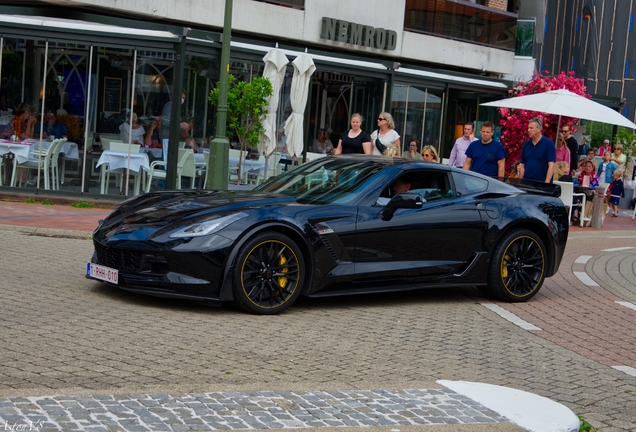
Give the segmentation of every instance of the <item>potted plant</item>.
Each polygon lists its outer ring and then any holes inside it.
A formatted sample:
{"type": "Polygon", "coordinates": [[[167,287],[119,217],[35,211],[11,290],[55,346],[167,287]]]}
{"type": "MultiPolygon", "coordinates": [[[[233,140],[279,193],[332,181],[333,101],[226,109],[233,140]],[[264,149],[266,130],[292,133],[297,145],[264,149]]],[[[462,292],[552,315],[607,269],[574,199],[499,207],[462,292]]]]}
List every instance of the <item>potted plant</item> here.
{"type": "MultiPolygon", "coordinates": [[[[259,136],[263,131],[262,121],[267,113],[267,99],[273,91],[269,78],[261,77],[254,78],[251,82],[236,80],[231,73],[228,77],[228,95],[227,120],[228,128],[235,132],[240,145],[241,155],[238,167],[238,184],[240,184],[242,165],[248,147],[257,147],[259,140],[259,136]]],[[[213,105],[218,106],[219,91],[220,87],[218,81],[216,86],[210,93],[209,100],[213,105]]]]}

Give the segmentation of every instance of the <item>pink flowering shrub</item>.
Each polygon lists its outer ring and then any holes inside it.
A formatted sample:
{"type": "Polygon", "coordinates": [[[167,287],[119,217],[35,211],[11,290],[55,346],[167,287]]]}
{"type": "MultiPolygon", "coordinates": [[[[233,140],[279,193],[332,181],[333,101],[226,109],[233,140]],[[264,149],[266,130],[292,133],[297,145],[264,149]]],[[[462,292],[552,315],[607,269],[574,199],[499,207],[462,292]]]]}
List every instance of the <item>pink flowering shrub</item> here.
{"type": "MultiPolygon", "coordinates": [[[[540,112],[504,108],[500,108],[501,141],[507,151],[506,170],[510,170],[514,162],[520,159],[523,143],[529,139],[527,131],[528,121],[534,117],[543,117],[544,135],[556,142],[559,116],[540,112]]],[[[573,72],[562,72],[557,76],[549,76],[547,70],[542,74],[538,72],[530,82],[521,82],[513,89],[508,92],[513,97],[541,93],[552,90],[565,89],[577,94],[588,97],[583,79],[575,78],[573,72]]],[[[561,121],[561,126],[566,125],[570,126],[570,131],[575,132],[574,125],[580,119],[562,116],[561,121]]]]}

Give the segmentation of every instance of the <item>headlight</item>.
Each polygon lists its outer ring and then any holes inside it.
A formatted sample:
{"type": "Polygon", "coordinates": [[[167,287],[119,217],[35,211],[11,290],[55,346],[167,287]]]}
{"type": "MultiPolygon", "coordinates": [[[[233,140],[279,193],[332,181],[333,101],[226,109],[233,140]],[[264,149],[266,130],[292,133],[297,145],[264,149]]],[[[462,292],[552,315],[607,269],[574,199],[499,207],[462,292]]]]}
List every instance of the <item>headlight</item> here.
{"type": "Polygon", "coordinates": [[[170,238],[187,238],[203,236],[216,232],[241,219],[248,216],[248,214],[240,212],[234,214],[209,220],[182,228],[170,235],[170,238]]]}

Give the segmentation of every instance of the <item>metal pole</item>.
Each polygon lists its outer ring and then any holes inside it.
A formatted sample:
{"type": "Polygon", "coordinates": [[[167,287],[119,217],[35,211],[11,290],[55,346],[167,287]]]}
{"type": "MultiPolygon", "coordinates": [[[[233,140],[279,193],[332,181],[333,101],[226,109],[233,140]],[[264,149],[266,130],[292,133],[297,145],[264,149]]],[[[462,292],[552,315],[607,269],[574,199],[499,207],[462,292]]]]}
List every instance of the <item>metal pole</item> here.
{"type": "Polygon", "coordinates": [[[166,189],[175,189],[177,181],[177,162],[179,151],[179,142],[180,138],[179,134],[181,119],[181,97],[183,89],[183,77],[185,66],[185,56],[186,38],[192,29],[184,27],[183,32],[178,48],[177,58],[176,58],[174,75],[172,105],[170,127],[170,135],[167,158],[166,189]]]}
{"type": "Polygon", "coordinates": [[[220,68],[219,79],[219,97],[216,116],[217,114],[216,131],[215,136],[210,145],[210,156],[208,162],[208,169],[209,170],[207,189],[227,189],[228,185],[228,176],[229,144],[226,138],[226,134],[228,87],[231,33],[233,0],[225,0],[225,9],[220,68]]]}
{"type": "MultiPolygon", "coordinates": [[[[44,111],[46,96],[46,80],[48,60],[48,39],[45,44],[45,53],[43,78],[42,93],[42,98],[40,126],[39,148],[38,151],[38,166],[42,166],[42,152],[43,130],[44,115],[45,115],[44,111]]],[[[36,191],[38,194],[40,185],[41,170],[38,168],[36,191]]],[[[47,171],[46,175],[48,176],[48,167],[43,167],[47,171]]],[[[51,163],[56,162],[58,161],[51,161],[51,163]]],[[[52,149],[49,149],[50,152],[52,149]]]]}
{"type": "MultiPolygon", "coordinates": [[[[130,102],[129,123],[128,154],[127,167],[125,177],[125,196],[128,197],[129,188],[130,168],[131,157],[132,139],[132,123],[134,104],[135,79],[136,77],[137,51],[135,48],[134,53],[134,58],[132,74],[132,79],[130,83],[130,98],[131,96],[130,102]]],[[[138,176],[142,176],[142,169],[140,169],[138,176]]],[[[138,177],[136,180],[136,183],[142,180],[138,177]]]]}
{"type": "MultiPolygon", "coordinates": [[[[90,114],[91,92],[92,80],[92,75],[93,47],[91,44],[90,50],[88,71],[87,72],[87,87],[86,94],[87,92],[86,103],[85,124],[83,160],[81,174],[82,178],[81,185],[81,195],[83,195],[85,190],[86,173],[87,171],[86,163],[88,143],[89,118],[90,114]]],[[[90,185],[90,179],[89,182],[90,185]]]]}

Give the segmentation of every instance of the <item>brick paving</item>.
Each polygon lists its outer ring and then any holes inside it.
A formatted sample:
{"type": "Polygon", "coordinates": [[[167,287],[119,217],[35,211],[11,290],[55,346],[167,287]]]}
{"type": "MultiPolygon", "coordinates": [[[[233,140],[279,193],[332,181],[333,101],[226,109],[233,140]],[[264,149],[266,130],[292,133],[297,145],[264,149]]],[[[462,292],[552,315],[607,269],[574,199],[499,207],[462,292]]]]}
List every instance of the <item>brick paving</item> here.
{"type": "MultiPolygon", "coordinates": [[[[91,253],[90,232],[11,227],[0,220],[0,253],[5,270],[0,278],[0,289],[3,293],[0,335],[3,356],[0,365],[0,427],[6,413],[25,420],[42,415],[41,401],[67,401],[133,399],[142,405],[158,398],[187,418],[187,410],[176,410],[181,399],[223,394],[242,400],[252,395],[293,394],[301,398],[321,392],[340,394],[346,391],[404,392],[407,388],[428,396],[440,391],[453,400],[453,393],[435,383],[439,379],[475,381],[507,386],[542,395],[564,404],[604,432],[636,430],[636,377],[612,367],[635,367],[636,311],[616,302],[636,303],[636,253],[633,249],[603,250],[636,247],[636,231],[629,231],[631,220],[623,216],[608,220],[603,229],[573,227],[561,269],[531,302],[519,304],[496,303],[541,330],[525,331],[481,305],[493,302],[471,289],[428,290],[423,292],[301,301],[282,316],[256,317],[227,308],[209,308],[192,303],[139,296],[84,279],[85,263],[91,253]],[[599,286],[586,286],[573,272],[585,272],[599,286]],[[62,238],[55,235],[79,234],[78,238],[62,238]],[[591,257],[582,263],[576,261],[582,256],[591,257]]],[[[138,404],[124,403],[106,412],[113,422],[125,421],[138,404]]],[[[93,430],[134,430],[140,423],[106,423],[93,430]]],[[[501,419],[482,430],[520,430],[501,419]]],[[[5,216],[4,203],[0,203],[0,217],[5,216]]],[[[69,410],[54,411],[69,417],[69,410]]],[[[58,425],[51,430],[67,430],[58,425]]],[[[86,413],[79,411],[77,421],[86,413]]]]}

